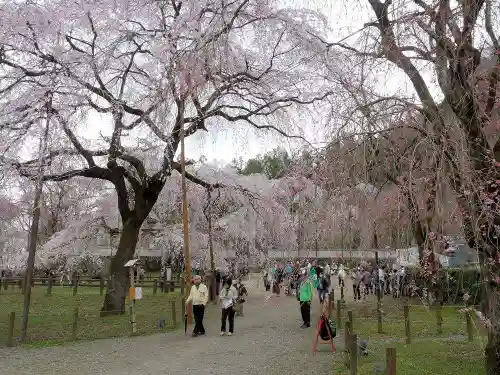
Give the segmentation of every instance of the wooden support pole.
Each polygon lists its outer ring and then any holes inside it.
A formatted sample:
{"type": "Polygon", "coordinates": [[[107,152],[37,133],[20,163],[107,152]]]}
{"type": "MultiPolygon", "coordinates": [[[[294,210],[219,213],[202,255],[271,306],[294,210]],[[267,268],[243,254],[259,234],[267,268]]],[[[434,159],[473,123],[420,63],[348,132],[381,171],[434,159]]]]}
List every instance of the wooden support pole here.
{"type": "Polygon", "coordinates": [[[183,319],[186,314],[186,304],[184,296],[181,301],[181,313],[183,319]]]}
{"type": "Polygon", "coordinates": [[[405,339],[406,344],[411,344],[411,333],[410,326],[409,307],[407,301],[405,301],[404,306],[404,312],[405,332],[405,339]]]}
{"type": "Polygon", "coordinates": [[[351,323],[351,326],[353,326],[353,313],[350,309],[347,313],[348,317],[348,321],[352,322],[351,323]]]}
{"type": "Polygon", "coordinates": [[[10,312],[9,317],[8,326],[7,341],[6,343],[7,347],[13,347],[14,345],[14,337],[15,317],[15,312],[10,312]]]}
{"type": "Polygon", "coordinates": [[[51,296],[52,295],[53,279],[52,275],[49,274],[48,281],[47,290],[46,294],[47,296],[51,296]]]}
{"type": "Polygon", "coordinates": [[[341,321],[342,305],[341,300],[337,300],[336,311],[336,321],[338,329],[342,328],[341,327],[341,321]]]}
{"type": "Polygon", "coordinates": [[[77,275],[75,274],[74,273],[73,290],[73,296],[76,296],[78,289],[79,279],[77,275]]]}
{"type": "Polygon", "coordinates": [[[386,374],[389,375],[396,375],[396,348],[386,348],[386,374]]]}
{"type": "Polygon", "coordinates": [[[158,284],[158,280],[156,279],[154,279],[153,290],[153,295],[156,295],[157,294],[158,284]]]}
{"type": "Polygon", "coordinates": [[[345,357],[345,361],[344,361],[347,368],[349,368],[350,364],[350,357],[349,353],[350,349],[350,343],[349,339],[352,332],[352,328],[350,320],[345,322],[344,340],[344,344],[345,350],[344,349],[345,357]]]}
{"type": "Polygon", "coordinates": [[[471,311],[467,309],[465,313],[466,322],[466,326],[468,341],[471,342],[473,341],[473,326],[472,317],[470,312],[471,311]]]}
{"type": "Polygon", "coordinates": [[[79,315],[79,311],[78,307],[75,307],[74,310],[73,316],[72,329],[71,340],[75,341],[77,340],[78,324],[79,315]]]}
{"type": "Polygon", "coordinates": [[[379,301],[377,301],[377,331],[380,335],[381,334],[383,333],[382,318],[381,302],[379,301]]]}
{"type": "Polygon", "coordinates": [[[327,312],[328,314],[328,318],[330,318],[332,317],[333,305],[333,296],[334,295],[330,294],[328,296],[328,308],[327,312]]]}
{"type": "Polygon", "coordinates": [[[4,290],[8,290],[8,286],[9,280],[6,276],[6,278],[4,278],[4,283],[3,287],[4,285],[4,290]]]}
{"type": "Polygon", "coordinates": [[[101,273],[100,278],[100,296],[103,296],[104,291],[105,287],[105,281],[103,276],[101,273]]]}
{"type": "Polygon", "coordinates": [[[349,337],[349,341],[350,363],[350,374],[353,375],[357,375],[358,350],[357,342],[358,340],[357,334],[351,334],[349,337]]]}
{"type": "Polygon", "coordinates": [[[175,329],[177,326],[176,307],[176,303],[175,299],[171,301],[171,312],[172,316],[171,318],[173,326],[175,329]]]}
{"type": "Polygon", "coordinates": [[[441,303],[438,303],[435,307],[436,316],[437,332],[438,334],[442,334],[443,332],[442,326],[443,324],[442,311],[442,307],[441,303]]]}

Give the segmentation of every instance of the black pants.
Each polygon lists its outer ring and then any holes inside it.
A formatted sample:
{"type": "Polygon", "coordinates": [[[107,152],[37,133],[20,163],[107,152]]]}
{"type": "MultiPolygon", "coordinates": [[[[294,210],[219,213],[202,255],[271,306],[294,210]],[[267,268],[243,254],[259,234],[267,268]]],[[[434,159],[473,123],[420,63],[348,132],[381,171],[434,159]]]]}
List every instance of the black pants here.
{"type": "Polygon", "coordinates": [[[226,320],[230,321],[229,322],[229,331],[230,333],[234,333],[234,321],[235,313],[232,306],[226,309],[222,309],[221,324],[221,332],[225,332],[226,330],[226,320]]]}
{"type": "Polygon", "coordinates": [[[359,284],[357,285],[353,285],[354,299],[354,300],[359,299],[360,301],[361,297],[360,286],[359,284]]]}
{"type": "Polygon", "coordinates": [[[193,305],[193,314],[195,322],[195,326],[193,332],[195,334],[205,334],[205,330],[203,324],[203,322],[205,307],[204,305],[193,305]]]}
{"type": "Polygon", "coordinates": [[[304,325],[310,326],[311,320],[311,306],[310,302],[300,302],[300,306],[301,314],[304,325]]]}
{"type": "Polygon", "coordinates": [[[339,287],[343,287],[345,286],[344,279],[339,277],[338,279],[339,287]]]}

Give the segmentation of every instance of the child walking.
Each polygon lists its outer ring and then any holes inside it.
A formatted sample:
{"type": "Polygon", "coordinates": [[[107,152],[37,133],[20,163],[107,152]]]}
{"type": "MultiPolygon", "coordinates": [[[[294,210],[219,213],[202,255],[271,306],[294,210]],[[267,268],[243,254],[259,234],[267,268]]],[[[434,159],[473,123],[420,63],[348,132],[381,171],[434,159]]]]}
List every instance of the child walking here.
{"type": "Polygon", "coordinates": [[[233,309],[235,302],[238,297],[238,293],[232,284],[232,280],[228,277],[224,282],[223,289],[221,290],[219,298],[220,298],[222,308],[221,317],[221,336],[226,335],[226,321],[229,320],[229,329],[228,336],[231,336],[234,332],[234,321],[235,313],[233,309]]]}

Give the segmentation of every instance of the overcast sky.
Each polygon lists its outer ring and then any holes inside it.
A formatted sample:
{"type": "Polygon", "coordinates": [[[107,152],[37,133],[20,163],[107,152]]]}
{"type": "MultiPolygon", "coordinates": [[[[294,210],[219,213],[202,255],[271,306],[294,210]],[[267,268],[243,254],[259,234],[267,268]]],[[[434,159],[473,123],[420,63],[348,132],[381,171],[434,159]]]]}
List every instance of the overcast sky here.
{"type": "MultiPolygon", "coordinates": [[[[209,126],[208,132],[199,131],[193,136],[186,138],[186,158],[198,160],[203,156],[209,162],[217,162],[217,164],[227,164],[234,158],[242,158],[246,160],[269,151],[278,146],[283,147],[289,151],[296,149],[303,145],[285,138],[281,137],[270,131],[259,131],[252,129],[247,123],[221,123],[220,126],[209,126]]],[[[324,31],[328,36],[329,41],[341,41],[347,44],[352,44],[362,34],[358,33],[365,23],[373,19],[372,13],[368,7],[368,2],[364,0],[329,0],[325,6],[325,0],[280,0],[284,5],[293,7],[320,10],[327,17],[330,29],[324,31]]],[[[301,134],[315,147],[324,146],[326,141],[332,137],[331,130],[325,132],[324,123],[320,122],[325,118],[321,113],[313,113],[309,119],[300,122],[301,134]]],[[[389,75],[384,71],[378,84],[385,93],[394,93],[395,90],[412,91],[407,85],[404,75],[393,72],[389,75]]],[[[87,136],[95,131],[102,132],[107,127],[102,121],[92,117],[83,132],[87,136]]],[[[403,5],[406,0],[401,0],[403,5]]]]}
{"type": "MultiPolygon", "coordinates": [[[[232,123],[231,125],[219,129],[209,128],[209,132],[203,132],[189,138],[186,143],[186,155],[192,159],[198,159],[202,156],[206,157],[208,161],[217,161],[221,163],[229,163],[234,157],[248,159],[271,150],[279,146],[290,151],[299,147],[298,143],[279,136],[271,132],[259,132],[249,128],[245,123],[235,127],[232,123]]],[[[354,32],[362,26],[371,16],[363,5],[363,1],[351,1],[348,7],[346,0],[331,0],[327,1],[321,0],[282,0],[283,5],[290,7],[304,8],[322,11],[328,17],[331,29],[328,34],[332,41],[337,41],[354,32]]],[[[301,127],[307,140],[315,147],[321,147],[326,140],[324,135],[319,135],[319,129],[307,121],[301,127]]]]}

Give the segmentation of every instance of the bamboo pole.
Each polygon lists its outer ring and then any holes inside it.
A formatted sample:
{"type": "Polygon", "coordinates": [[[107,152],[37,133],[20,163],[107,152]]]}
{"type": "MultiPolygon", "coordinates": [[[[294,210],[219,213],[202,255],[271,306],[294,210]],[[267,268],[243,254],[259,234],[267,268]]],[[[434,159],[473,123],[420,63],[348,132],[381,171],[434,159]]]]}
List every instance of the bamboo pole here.
{"type": "Polygon", "coordinates": [[[208,200],[207,212],[208,232],[208,240],[210,260],[210,278],[209,283],[210,291],[209,295],[212,302],[216,300],[216,296],[217,290],[216,292],[215,273],[215,267],[213,247],[212,230],[212,204],[211,187],[207,188],[208,200]]]}
{"type": "MultiPolygon", "coordinates": [[[[185,132],[184,127],[185,126],[181,125],[180,133],[181,155],[181,179],[182,195],[183,199],[182,203],[183,211],[183,224],[184,246],[185,267],[186,271],[185,279],[186,291],[186,296],[190,295],[191,283],[191,268],[190,255],[189,232],[188,210],[185,166],[185,132]]],[[[188,324],[192,324],[192,309],[187,309],[187,320],[188,324]]]]}

